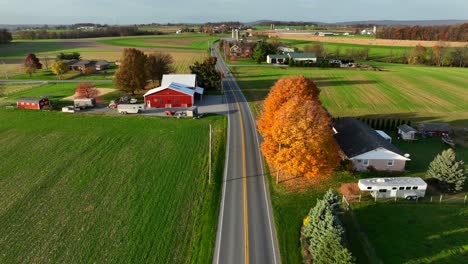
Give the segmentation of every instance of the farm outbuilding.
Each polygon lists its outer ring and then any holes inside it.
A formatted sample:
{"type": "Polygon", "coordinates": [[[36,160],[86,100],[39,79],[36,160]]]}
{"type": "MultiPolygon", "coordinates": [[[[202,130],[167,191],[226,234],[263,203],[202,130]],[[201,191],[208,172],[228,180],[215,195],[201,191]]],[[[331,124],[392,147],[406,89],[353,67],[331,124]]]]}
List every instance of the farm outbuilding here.
{"type": "Polygon", "coordinates": [[[424,134],[435,135],[439,136],[446,135],[450,134],[451,130],[450,125],[447,123],[423,123],[418,126],[419,133],[424,134]]]}
{"type": "Polygon", "coordinates": [[[406,140],[416,140],[416,136],[417,130],[410,126],[406,124],[405,124],[398,126],[398,134],[401,139],[406,140]]]}
{"type": "Polygon", "coordinates": [[[17,100],[17,108],[25,109],[29,109],[40,110],[45,106],[50,104],[49,100],[46,98],[21,98],[17,100]]]}
{"type": "Polygon", "coordinates": [[[289,55],[278,55],[274,54],[276,55],[267,55],[267,63],[270,64],[284,64],[289,57],[287,56],[289,55]]]}
{"type": "Polygon", "coordinates": [[[161,84],[161,86],[150,90],[144,95],[146,108],[160,108],[183,107],[190,107],[194,105],[196,100],[201,100],[203,95],[204,89],[196,86],[196,75],[190,74],[185,75],[164,75],[161,84]]]}

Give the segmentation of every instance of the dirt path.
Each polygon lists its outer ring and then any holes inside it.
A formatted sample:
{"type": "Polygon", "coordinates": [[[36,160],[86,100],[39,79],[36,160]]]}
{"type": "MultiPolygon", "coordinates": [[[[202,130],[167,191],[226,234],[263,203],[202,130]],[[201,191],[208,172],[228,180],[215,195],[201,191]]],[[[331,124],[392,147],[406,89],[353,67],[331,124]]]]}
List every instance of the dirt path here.
{"type": "MultiPolygon", "coordinates": [[[[110,88],[97,88],[98,92],[98,97],[105,95],[112,92],[116,91],[116,89],[110,88]]],[[[75,96],[76,95],[71,95],[73,96],[69,96],[62,99],[62,100],[67,101],[73,101],[75,96]]]]}
{"type": "MultiPolygon", "coordinates": [[[[363,45],[386,46],[415,46],[419,44],[427,47],[431,47],[441,42],[438,41],[427,41],[405,40],[379,39],[362,39],[358,38],[346,37],[322,37],[310,34],[304,33],[288,33],[266,32],[271,36],[276,36],[280,38],[287,39],[303,40],[320,42],[341,43],[354,44],[363,45]]],[[[442,42],[451,47],[463,47],[468,45],[468,42],[442,42]]]]}

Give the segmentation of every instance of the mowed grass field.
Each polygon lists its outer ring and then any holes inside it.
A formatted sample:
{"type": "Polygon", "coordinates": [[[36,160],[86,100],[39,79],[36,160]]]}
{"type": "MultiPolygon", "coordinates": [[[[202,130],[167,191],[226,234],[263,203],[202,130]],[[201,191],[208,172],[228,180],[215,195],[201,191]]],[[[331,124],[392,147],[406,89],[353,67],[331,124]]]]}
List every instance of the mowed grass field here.
{"type": "MultiPolygon", "coordinates": [[[[412,47],[398,46],[385,46],[369,45],[361,44],[341,43],[323,42],[324,47],[329,54],[336,54],[338,50],[342,57],[347,54],[347,50],[353,50],[362,49],[366,48],[369,49],[369,60],[380,61],[384,62],[389,60],[390,58],[394,59],[402,57],[407,53],[411,51],[412,47]]],[[[284,39],[279,39],[279,41],[286,44],[299,49],[303,51],[306,46],[310,46],[318,42],[304,40],[284,39]]],[[[331,37],[323,37],[326,38],[333,38],[331,37]]],[[[335,55],[330,57],[336,57],[335,55]]]]}
{"type": "Polygon", "coordinates": [[[76,115],[68,115],[63,113],[13,110],[9,111],[1,110],[0,115],[0,190],[0,263],[42,263],[46,262],[67,263],[79,262],[98,263],[210,263],[215,236],[223,166],[226,121],[224,117],[211,116],[198,120],[165,119],[136,117],[111,117],[76,115]],[[214,184],[208,186],[208,127],[211,123],[214,128],[214,146],[213,150],[214,184]]]}
{"type": "Polygon", "coordinates": [[[321,99],[324,105],[334,117],[353,116],[369,116],[378,115],[384,117],[402,118],[417,121],[436,120],[452,122],[465,126],[468,122],[468,69],[460,68],[441,68],[381,63],[377,65],[385,71],[371,71],[347,69],[300,68],[278,67],[232,67],[233,72],[256,113],[261,109],[262,102],[267,95],[271,87],[279,78],[288,76],[301,75],[312,78],[321,90],[321,99]]]}
{"type": "Polygon", "coordinates": [[[162,35],[160,36],[123,38],[115,38],[98,40],[96,42],[110,45],[130,47],[155,48],[187,49],[192,50],[208,50],[209,45],[210,45],[216,40],[220,38],[218,37],[210,36],[206,34],[202,34],[184,33],[186,34],[162,35]]]}
{"type": "Polygon", "coordinates": [[[353,205],[354,211],[360,224],[376,251],[378,256],[384,263],[395,264],[405,263],[409,264],[432,263],[448,264],[455,263],[466,263],[468,256],[468,208],[462,204],[407,204],[378,202],[380,203],[365,203],[353,205]]]}

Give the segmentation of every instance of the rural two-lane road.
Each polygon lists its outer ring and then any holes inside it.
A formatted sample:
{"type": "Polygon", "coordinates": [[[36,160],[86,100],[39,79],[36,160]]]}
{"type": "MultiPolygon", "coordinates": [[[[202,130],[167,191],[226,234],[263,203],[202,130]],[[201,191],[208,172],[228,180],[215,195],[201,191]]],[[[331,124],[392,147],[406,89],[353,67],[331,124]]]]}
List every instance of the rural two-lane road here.
{"type": "Polygon", "coordinates": [[[228,106],[228,134],[227,151],[220,212],[213,260],[213,264],[228,264],[255,263],[276,264],[281,262],[276,238],[276,234],[269,194],[263,167],[262,157],[260,153],[258,136],[253,116],[248,104],[235,79],[229,72],[228,68],[217,50],[217,43],[212,47],[212,55],[217,57],[218,61],[217,69],[227,73],[223,81],[224,89],[228,106]]]}

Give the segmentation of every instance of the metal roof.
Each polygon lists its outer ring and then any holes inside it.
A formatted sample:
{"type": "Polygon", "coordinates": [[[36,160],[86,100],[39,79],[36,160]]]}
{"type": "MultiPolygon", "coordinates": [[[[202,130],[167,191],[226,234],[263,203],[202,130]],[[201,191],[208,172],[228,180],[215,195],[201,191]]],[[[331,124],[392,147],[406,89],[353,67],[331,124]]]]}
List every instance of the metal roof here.
{"type": "Polygon", "coordinates": [[[334,122],[333,126],[337,132],[334,136],[341,148],[348,158],[351,158],[356,156],[379,148],[383,148],[402,156],[404,156],[404,153],[385,139],[374,130],[366,124],[354,118],[342,118],[334,122]]]}
{"type": "Polygon", "coordinates": [[[196,75],[194,74],[168,74],[163,76],[161,84],[161,87],[167,87],[172,83],[177,83],[185,85],[186,87],[190,87],[192,88],[196,87],[196,75]]]}
{"type": "Polygon", "coordinates": [[[407,185],[416,186],[427,186],[427,184],[424,180],[419,177],[390,177],[388,178],[378,178],[360,179],[358,183],[360,184],[358,185],[369,186],[382,186],[380,187],[389,186],[409,186],[407,185]]]}
{"type": "Polygon", "coordinates": [[[144,94],[144,97],[162,91],[166,89],[172,89],[188,95],[193,96],[195,92],[195,90],[191,89],[184,85],[179,83],[172,82],[167,86],[161,86],[150,90],[144,94]]]}
{"type": "Polygon", "coordinates": [[[447,123],[423,123],[418,126],[418,129],[423,132],[428,131],[436,131],[445,132],[450,131],[450,125],[447,123]]]}
{"type": "Polygon", "coordinates": [[[289,57],[292,58],[315,58],[317,57],[315,53],[305,53],[295,52],[291,52],[293,53],[288,53],[289,57]]]}
{"type": "Polygon", "coordinates": [[[272,55],[269,55],[267,56],[273,59],[284,59],[289,57],[286,55],[270,54],[272,55]]]}
{"type": "Polygon", "coordinates": [[[42,100],[43,99],[48,99],[46,98],[20,98],[16,101],[21,102],[25,102],[36,103],[42,100]]]}

